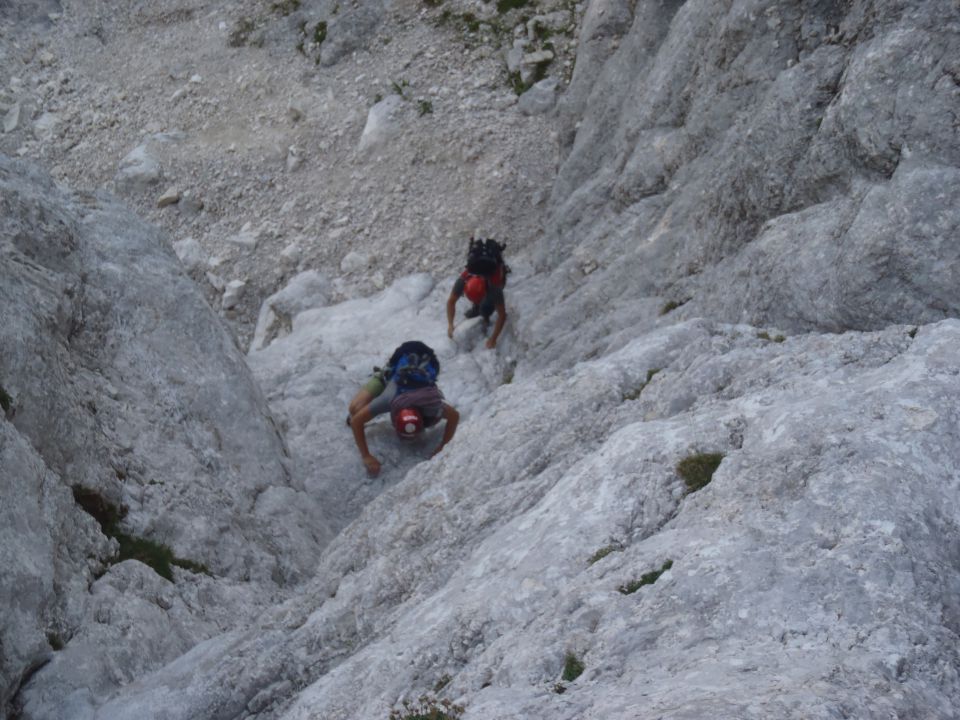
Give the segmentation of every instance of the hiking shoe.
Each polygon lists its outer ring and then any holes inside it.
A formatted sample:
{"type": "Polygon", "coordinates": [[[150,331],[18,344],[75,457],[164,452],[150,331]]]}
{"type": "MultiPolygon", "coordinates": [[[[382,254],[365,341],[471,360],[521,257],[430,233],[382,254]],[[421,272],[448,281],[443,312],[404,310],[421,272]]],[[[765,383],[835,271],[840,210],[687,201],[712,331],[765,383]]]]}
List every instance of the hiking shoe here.
{"type": "Polygon", "coordinates": [[[470,308],[465,311],[464,317],[468,319],[474,318],[478,316],[480,312],[479,306],[477,304],[473,304],[470,308]]]}

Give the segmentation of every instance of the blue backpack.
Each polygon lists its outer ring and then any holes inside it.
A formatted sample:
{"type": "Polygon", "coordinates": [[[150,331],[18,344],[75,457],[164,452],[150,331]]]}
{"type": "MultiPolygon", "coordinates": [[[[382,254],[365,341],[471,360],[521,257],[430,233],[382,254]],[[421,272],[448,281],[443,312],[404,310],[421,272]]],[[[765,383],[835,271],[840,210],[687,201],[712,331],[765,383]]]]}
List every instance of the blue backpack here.
{"type": "Polygon", "coordinates": [[[440,364],[433,350],[425,344],[419,341],[406,341],[396,349],[388,362],[385,372],[386,379],[395,381],[400,393],[419,388],[435,385],[440,369],[440,364]]]}

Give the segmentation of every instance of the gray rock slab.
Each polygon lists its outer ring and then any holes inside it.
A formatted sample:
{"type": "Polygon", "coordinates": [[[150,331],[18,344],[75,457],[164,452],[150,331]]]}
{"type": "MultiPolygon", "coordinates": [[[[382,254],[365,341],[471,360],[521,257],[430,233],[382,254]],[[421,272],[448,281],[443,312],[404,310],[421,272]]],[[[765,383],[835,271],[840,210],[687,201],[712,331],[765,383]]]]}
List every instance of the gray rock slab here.
{"type": "Polygon", "coordinates": [[[517,102],[517,110],[526,115],[537,115],[549,112],[556,105],[558,82],[556,78],[547,78],[536,83],[521,96],[517,102]]]}
{"type": "MultiPolygon", "coordinates": [[[[303,275],[265,305],[262,344],[244,358],[173,262],[165,241],[105,198],[64,193],[25,165],[0,163],[3,247],[0,382],[13,400],[0,433],[0,459],[29,485],[25,502],[0,509],[15,556],[6,559],[37,615],[3,595],[3,693],[22,720],[58,718],[382,718],[423,694],[460,703],[471,718],[950,718],[960,705],[957,425],[960,330],[956,317],[958,7],[952,2],[638,2],[595,0],[586,9],[572,83],[559,100],[560,163],[543,231],[516,260],[507,293],[510,321],[496,353],[485,351],[478,326],[464,323],[448,338],[442,311],[449,287],[425,275],[386,283],[380,268],[366,282],[385,291],[334,305],[326,282],[303,275]],[[345,403],[390,346],[415,334],[439,349],[444,392],[463,412],[456,439],[432,460],[430,443],[400,445],[385,421],[370,428],[370,446],[385,462],[381,478],[365,478],[343,416],[345,403]],[[171,584],[129,560],[91,582],[108,554],[107,542],[69,500],[68,486],[80,480],[130,509],[125,526],[211,564],[214,577],[177,569],[171,584]],[[706,453],[724,456],[709,484],[692,493],[680,474],[680,461],[706,453]],[[575,680],[563,676],[571,654],[585,667],[575,680]]],[[[308,0],[280,24],[330,22],[317,59],[332,64],[370,45],[383,7],[308,0]]],[[[488,157],[481,135],[451,154],[528,201],[509,156],[488,157]]],[[[529,121],[479,97],[490,80],[477,77],[452,90],[505,135],[529,121]]],[[[346,96],[333,71],[304,73],[333,101],[366,92],[374,77],[350,71],[346,96]]],[[[352,242],[360,217],[350,203],[327,214],[324,242],[352,242]]],[[[360,112],[323,130],[356,139],[367,100],[360,112]]],[[[302,224],[303,264],[316,262],[314,239],[302,224]]],[[[292,142],[285,139],[270,154],[278,171],[292,142]]],[[[230,258],[209,281],[225,291],[230,258]]],[[[216,92],[218,74],[204,69],[202,90],[216,92]]],[[[431,150],[416,161],[432,169],[445,155],[431,150]]],[[[211,213],[222,212],[220,189],[209,187],[211,213]]],[[[176,106],[185,113],[201,97],[192,90],[176,106]]],[[[297,128],[325,112],[311,102],[297,128]]],[[[281,94],[272,119],[288,128],[281,94]]],[[[155,136],[149,150],[163,163],[163,140],[155,136]]],[[[488,213],[501,221],[512,212],[491,203],[488,213]]],[[[418,174],[392,180],[397,195],[418,174]]]]}
{"type": "Polygon", "coordinates": [[[133,718],[159,702],[167,687],[182,689],[164,708],[170,718],[199,717],[224,708],[235,714],[254,706],[288,720],[347,715],[371,720],[442,683],[444,696],[466,707],[465,717],[703,717],[830,718],[842,712],[868,717],[894,710],[904,715],[947,717],[957,700],[954,586],[959,578],[951,545],[941,540],[955,525],[954,441],[960,324],[954,320],[923,327],[913,337],[904,326],[877,333],[797,336],[777,342],[758,337],[754,328],[691,321],[639,337],[616,352],[563,371],[527,371],[495,393],[464,429],[470,441],[452,444],[441,461],[419,467],[373,502],[327,549],[310,591],[263,617],[257,630],[204,646],[102,706],[103,717],[133,718]],[[724,456],[707,487],[690,493],[676,468],[683,458],[707,452],[724,456]],[[584,664],[584,675],[564,681],[564,660],[571,653],[584,664]],[[640,585],[641,576],[663,570],[655,582],[640,585]]]}
{"type": "MultiPolygon", "coordinates": [[[[5,566],[3,588],[15,588],[35,608],[34,624],[24,622],[14,601],[1,610],[4,632],[3,696],[8,699],[28,674],[47,660],[52,645],[66,642],[65,657],[33,674],[25,698],[65,697],[90,684],[70,668],[82,667],[102,680],[94,696],[170,660],[210,632],[231,623],[209,622],[216,615],[240,618],[258,603],[250,595],[268,596],[305,577],[318,550],[316,508],[290,474],[286,450],[264,400],[238,350],[192,282],[184,274],[166,238],[108,197],[67,193],[30,165],[0,157],[0,253],[0,297],[6,310],[0,320],[0,384],[10,401],[9,420],[3,420],[3,450],[13,474],[2,473],[4,512],[17,513],[21,502],[30,504],[31,512],[5,526],[22,538],[5,544],[10,552],[25,543],[34,548],[5,566]],[[120,530],[168,546],[176,557],[206,565],[221,581],[186,601],[199,581],[183,578],[177,586],[156,577],[157,586],[170,586],[184,609],[183,619],[166,613],[154,623],[133,608],[144,582],[126,583],[124,592],[104,598],[87,593],[93,571],[102,570],[117,550],[71,496],[71,488],[84,488],[126,511],[120,530]],[[143,652],[140,663],[116,674],[127,652],[143,652]],[[283,487],[286,504],[268,501],[283,487]],[[244,582],[250,590],[220,590],[244,582]]],[[[62,708],[43,703],[39,716],[63,717],[62,708]]],[[[137,572],[155,573],[136,562],[137,572]]]]}
{"type": "MultiPolygon", "coordinates": [[[[26,438],[7,420],[0,417],[0,495],[0,558],[3,568],[3,581],[0,585],[0,614],[4,652],[0,656],[0,703],[6,707],[21,684],[38,668],[47,663],[69,638],[77,621],[76,608],[86,588],[102,565],[95,559],[109,553],[108,541],[99,533],[96,523],[75,504],[68,484],[48,468],[26,438]]],[[[24,401],[18,396],[13,396],[14,410],[24,401]]],[[[0,382],[10,386],[8,377],[0,377],[0,382]]]]}
{"type": "Polygon", "coordinates": [[[690,301],[689,313],[798,329],[878,328],[892,322],[926,322],[958,313],[957,299],[933,277],[909,286],[901,253],[908,252],[910,272],[937,266],[944,241],[957,221],[947,182],[958,165],[956,137],[948,109],[955,101],[948,58],[958,49],[955,36],[937,29],[960,22],[957,6],[941,2],[906,9],[896,2],[878,4],[876,15],[865,14],[861,6],[816,5],[801,12],[791,3],[769,3],[762,12],[704,2],[643,4],[632,17],[624,3],[593,3],[584,18],[575,74],[559,110],[567,153],[552,195],[552,218],[537,266],[556,267],[574,247],[614,249],[638,262],[630,267],[631,283],[619,290],[625,271],[611,269],[607,279],[622,303],[658,294],[663,300],[690,301]],[[836,258],[838,246],[850,262],[832,273],[823,269],[796,276],[797,258],[836,258]],[[791,276],[799,283],[841,284],[827,299],[807,286],[784,303],[791,276]],[[763,249],[775,228],[780,254],[763,249]],[[899,197],[911,199],[895,211],[899,197]]]}
{"type": "Polygon", "coordinates": [[[332,16],[328,25],[328,34],[320,49],[320,64],[325,67],[332,66],[344,56],[359,49],[366,47],[383,18],[385,10],[383,3],[378,0],[367,0],[354,5],[349,9],[332,16]]]}
{"type": "Polygon", "coordinates": [[[293,319],[296,314],[326,305],[331,295],[331,286],[329,280],[315,271],[309,270],[298,274],[280,291],[265,300],[260,311],[251,351],[258,351],[264,349],[277,338],[289,334],[293,326],[293,319]]]}

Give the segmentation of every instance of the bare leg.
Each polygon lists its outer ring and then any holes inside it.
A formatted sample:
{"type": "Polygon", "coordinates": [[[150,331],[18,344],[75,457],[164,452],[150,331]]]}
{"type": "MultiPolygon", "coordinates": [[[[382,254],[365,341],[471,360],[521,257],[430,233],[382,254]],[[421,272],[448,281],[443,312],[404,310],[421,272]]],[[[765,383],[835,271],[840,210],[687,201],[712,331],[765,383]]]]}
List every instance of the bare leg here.
{"type": "Polygon", "coordinates": [[[350,402],[348,406],[348,411],[350,415],[355,415],[359,410],[368,405],[372,400],[374,396],[363,386],[356,394],[350,402]]]}

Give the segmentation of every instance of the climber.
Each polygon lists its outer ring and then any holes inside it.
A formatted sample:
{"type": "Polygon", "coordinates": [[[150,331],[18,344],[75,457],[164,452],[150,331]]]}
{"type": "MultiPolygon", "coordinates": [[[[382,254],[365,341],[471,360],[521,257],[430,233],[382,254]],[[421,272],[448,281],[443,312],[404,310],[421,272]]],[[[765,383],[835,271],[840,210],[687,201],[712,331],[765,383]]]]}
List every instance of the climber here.
{"type": "Polygon", "coordinates": [[[447,300],[446,311],[448,323],[448,337],[453,338],[455,309],[456,303],[465,293],[472,306],[465,311],[465,318],[482,317],[484,331],[488,326],[491,315],[496,311],[497,317],[492,334],[486,342],[486,348],[491,349],[495,348],[506,321],[506,311],[503,291],[510,268],[504,262],[502,252],[506,246],[492,239],[481,240],[469,239],[466,268],[457,279],[447,300]]]}
{"type": "Polygon", "coordinates": [[[370,476],[375,477],[381,469],[381,462],[369,452],[364,426],[374,418],[389,411],[396,432],[403,439],[413,439],[423,430],[436,424],[442,419],[446,421],[441,441],[430,457],[437,454],[453,439],[459,419],[458,411],[446,402],[436,383],[440,368],[435,353],[430,347],[419,341],[409,341],[400,345],[394,352],[384,369],[375,368],[371,377],[350,402],[347,423],[351,428],[363,462],[370,476]]]}

